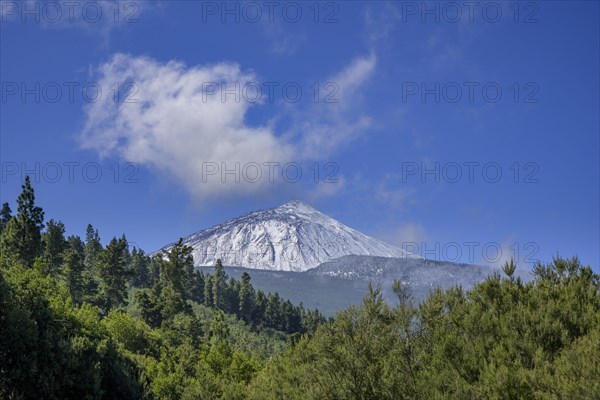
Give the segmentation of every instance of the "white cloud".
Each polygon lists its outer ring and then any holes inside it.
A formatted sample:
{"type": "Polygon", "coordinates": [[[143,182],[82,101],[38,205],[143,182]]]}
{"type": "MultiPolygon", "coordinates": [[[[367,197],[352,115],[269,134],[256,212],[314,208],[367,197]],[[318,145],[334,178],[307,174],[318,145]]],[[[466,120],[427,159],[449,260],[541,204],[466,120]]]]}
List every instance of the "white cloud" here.
{"type": "Polygon", "coordinates": [[[294,134],[280,135],[272,125],[250,125],[246,118],[249,109],[260,105],[229,95],[222,99],[219,83],[231,88],[236,82],[242,87],[257,80],[253,71],[244,71],[236,63],[223,63],[189,67],[178,61],[160,62],[150,58],[118,54],[97,69],[97,82],[104,90],[104,96],[86,107],[86,122],[80,138],[82,147],[95,150],[102,156],[116,154],[129,161],[154,168],[185,187],[197,200],[232,195],[262,193],[267,186],[282,183],[268,178],[269,168],[263,165],[270,162],[297,162],[326,154],[355,137],[368,126],[368,116],[357,115],[353,109],[362,88],[375,67],[375,57],[359,58],[334,77],[339,86],[340,102],[325,112],[315,105],[303,111],[293,111],[299,124],[291,128],[294,134]],[[128,101],[115,101],[111,88],[116,83],[134,82],[137,91],[129,96],[122,94],[128,101]],[[235,169],[236,163],[240,165],[237,182],[235,175],[207,174],[213,169],[235,169]],[[262,178],[254,180],[256,168],[248,169],[250,179],[246,179],[243,172],[244,166],[261,165],[262,178]]]}
{"type": "Polygon", "coordinates": [[[331,77],[324,82],[333,84],[327,93],[334,102],[323,102],[327,96],[323,95],[319,96],[320,103],[314,103],[310,109],[296,116],[295,134],[302,133],[302,149],[305,157],[317,157],[323,154],[327,154],[356,138],[367,129],[372,126],[372,120],[368,115],[360,112],[363,91],[365,83],[372,77],[376,66],[376,59],[375,54],[369,56],[355,59],[339,73],[331,77]]]}

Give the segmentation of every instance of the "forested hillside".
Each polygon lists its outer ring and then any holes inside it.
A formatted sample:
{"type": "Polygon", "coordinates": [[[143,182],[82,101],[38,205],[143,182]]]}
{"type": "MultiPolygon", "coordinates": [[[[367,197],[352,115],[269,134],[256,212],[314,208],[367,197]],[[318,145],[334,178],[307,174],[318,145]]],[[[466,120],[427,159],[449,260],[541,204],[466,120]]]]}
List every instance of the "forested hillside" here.
{"type": "Polygon", "coordinates": [[[65,224],[52,219],[46,221],[42,208],[35,204],[34,191],[27,177],[14,214],[6,202],[0,212],[0,398],[17,399],[448,399],[600,399],[600,277],[577,259],[555,258],[552,263],[533,267],[534,279],[526,283],[514,275],[515,265],[509,262],[504,268],[504,276],[494,274],[468,292],[456,287],[445,291],[437,290],[419,305],[411,302],[410,289],[395,282],[396,303],[387,305],[377,288],[373,288],[360,307],[350,307],[327,321],[317,310],[308,310],[277,295],[254,289],[248,273],[237,279],[229,278],[219,261],[212,275],[194,270],[191,248],[178,241],[170,251],[150,258],[142,249],[130,249],[124,235],[103,246],[98,231],[88,224],[86,238],[65,235],[65,224]]]}

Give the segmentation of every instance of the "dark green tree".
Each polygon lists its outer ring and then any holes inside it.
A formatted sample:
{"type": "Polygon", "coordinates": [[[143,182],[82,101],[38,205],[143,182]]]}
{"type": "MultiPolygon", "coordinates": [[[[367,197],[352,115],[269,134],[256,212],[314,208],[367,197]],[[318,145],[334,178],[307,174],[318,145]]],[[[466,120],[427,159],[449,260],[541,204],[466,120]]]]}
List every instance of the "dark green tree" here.
{"type": "Polygon", "coordinates": [[[256,300],[254,308],[252,315],[252,321],[255,325],[259,325],[264,321],[267,304],[267,298],[264,292],[259,289],[256,294],[256,300]]]}
{"type": "Polygon", "coordinates": [[[509,264],[509,262],[505,262],[504,266],[502,268],[503,272],[512,280],[514,277],[514,273],[516,269],[516,266],[512,258],[511,259],[509,264]]]}
{"type": "Polygon", "coordinates": [[[283,319],[281,309],[281,299],[277,291],[274,295],[270,294],[267,301],[264,318],[264,322],[266,326],[275,329],[280,330],[284,330],[283,319]]]}
{"type": "Polygon", "coordinates": [[[175,291],[179,292],[186,298],[191,298],[191,292],[193,285],[193,265],[192,248],[184,244],[181,238],[168,252],[164,250],[163,254],[167,261],[161,264],[160,278],[162,282],[172,286],[175,291]]]}
{"type": "Polygon", "coordinates": [[[141,290],[136,292],[135,293],[134,298],[140,310],[140,314],[143,320],[150,326],[154,328],[160,327],[162,322],[162,315],[157,305],[155,299],[159,296],[153,293],[149,294],[147,290],[141,290]]]}
{"type": "Polygon", "coordinates": [[[8,203],[6,202],[2,204],[2,206],[0,210],[0,234],[2,233],[5,227],[8,223],[12,217],[12,211],[8,203]]]}
{"type": "Polygon", "coordinates": [[[83,274],[84,270],[83,260],[80,255],[76,250],[70,250],[65,254],[62,269],[65,280],[72,298],[75,304],[81,304],[83,301],[86,287],[85,286],[83,274]]]}
{"type": "Polygon", "coordinates": [[[181,239],[168,251],[163,251],[162,257],[153,259],[160,269],[160,278],[149,291],[142,291],[135,296],[142,311],[142,315],[145,321],[152,326],[171,324],[179,314],[191,314],[192,309],[188,302],[191,297],[191,290],[193,275],[193,265],[192,248],[184,244],[181,239]]]}
{"type": "Polygon", "coordinates": [[[86,231],[86,241],[84,250],[85,254],[84,264],[87,270],[91,272],[94,276],[97,272],[97,261],[99,256],[103,249],[100,239],[99,234],[97,228],[95,231],[91,224],[88,224],[86,231]]]}
{"type": "Polygon", "coordinates": [[[129,247],[129,242],[126,237],[123,233],[122,236],[119,240],[125,243],[125,245],[123,251],[123,256],[127,267],[126,270],[131,274],[130,268],[131,262],[131,253],[129,247]]]}
{"type": "Polygon", "coordinates": [[[84,251],[85,245],[79,236],[75,235],[70,235],[67,239],[67,249],[70,250],[75,250],[79,255],[82,261],[84,260],[85,255],[84,251]]]}
{"type": "Polygon", "coordinates": [[[103,308],[107,311],[115,307],[127,304],[127,288],[126,283],[127,279],[126,264],[124,255],[125,253],[124,249],[127,245],[125,241],[113,238],[104,251],[100,254],[98,262],[99,263],[100,287],[100,295],[102,302],[103,308]]]}
{"type": "Polygon", "coordinates": [[[199,271],[194,271],[192,280],[193,284],[193,287],[191,291],[191,300],[192,300],[200,304],[204,303],[205,278],[204,274],[201,270],[197,270],[199,271]]]}
{"type": "Polygon", "coordinates": [[[208,307],[214,307],[213,283],[213,276],[209,274],[207,274],[205,278],[204,293],[204,304],[208,307]]]}
{"type": "Polygon", "coordinates": [[[150,267],[150,259],[143,250],[138,250],[135,246],[131,252],[130,270],[132,275],[131,282],[134,287],[147,288],[151,286],[150,267]]]}
{"type": "Polygon", "coordinates": [[[231,277],[226,287],[225,298],[226,296],[225,303],[225,312],[230,314],[239,315],[239,305],[240,301],[239,298],[239,294],[241,286],[240,282],[231,277]]]}
{"type": "Polygon", "coordinates": [[[41,236],[41,231],[43,228],[44,213],[42,209],[35,205],[35,195],[33,187],[31,185],[29,176],[26,176],[21,193],[17,199],[17,213],[7,224],[2,236],[2,249],[9,257],[22,263],[26,266],[32,266],[35,258],[41,255],[43,250],[41,236]]]}
{"type": "Polygon", "coordinates": [[[227,276],[224,270],[224,268],[220,259],[217,259],[215,266],[215,271],[212,278],[213,290],[213,301],[214,307],[220,310],[227,310],[227,276]]]}
{"type": "Polygon", "coordinates": [[[42,236],[42,240],[44,247],[44,251],[43,255],[46,265],[51,276],[57,276],[60,272],[60,267],[63,265],[64,253],[67,247],[67,242],[64,235],[65,231],[65,225],[60,221],[55,221],[54,219],[50,219],[47,224],[46,231],[42,236]]]}
{"type": "Polygon", "coordinates": [[[255,292],[253,287],[251,283],[251,277],[247,272],[243,272],[241,276],[241,283],[239,291],[239,311],[238,316],[247,322],[251,322],[254,310],[255,304],[255,292]]]}

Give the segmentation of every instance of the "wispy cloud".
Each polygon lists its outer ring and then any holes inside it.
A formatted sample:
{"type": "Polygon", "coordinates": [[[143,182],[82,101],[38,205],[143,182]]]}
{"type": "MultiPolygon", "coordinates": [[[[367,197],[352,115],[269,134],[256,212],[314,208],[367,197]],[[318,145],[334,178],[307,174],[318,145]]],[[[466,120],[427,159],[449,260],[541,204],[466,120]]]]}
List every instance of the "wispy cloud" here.
{"type": "Polygon", "coordinates": [[[360,111],[363,100],[363,91],[368,80],[373,76],[376,66],[376,57],[373,53],[367,57],[361,57],[354,60],[340,72],[326,80],[334,85],[331,88],[335,102],[325,103],[315,103],[310,108],[295,115],[295,124],[292,130],[293,133],[302,137],[301,147],[303,151],[303,155],[310,158],[329,153],[359,136],[363,132],[372,126],[372,120],[370,116],[360,111]]]}
{"type": "Polygon", "coordinates": [[[365,29],[365,34],[366,40],[370,47],[373,47],[383,42],[387,41],[389,37],[399,25],[401,18],[401,11],[391,2],[384,1],[375,3],[377,7],[373,7],[373,3],[367,3],[364,13],[365,29]]]}
{"type": "MultiPolygon", "coordinates": [[[[96,69],[97,80],[101,87],[110,87],[116,82],[135,82],[136,93],[123,95],[124,100],[115,103],[114,96],[106,96],[87,106],[85,126],[80,136],[82,147],[95,150],[102,156],[116,154],[129,161],[152,167],[180,184],[198,200],[234,195],[260,193],[269,185],[280,184],[279,180],[268,179],[264,174],[268,172],[267,163],[299,162],[326,154],[352,139],[369,126],[369,117],[358,113],[353,107],[375,66],[375,56],[357,58],[332,79],[339,85],[339,104],[335,104],[326,112],[315,104],[302,111],[294,110],[295,125],[288,129],[294,134],[278,132],[274,124],[255,125],[247,122],[247,112],[260,104],[238,99],[234,95],[221,96],[221,88],[244,87],[257,80],[253,71],[245,71],[236,63],[223,63],[189,67],[178,61],[161,62],[150,58],[118,54],[96,69]],[[244,178],[243,168],[249,165],[262,166],[260,178],[256,180],[256,167],[251,167],[251,179],[244,178]],[[224,169],[236,171],[241,180],[230,174],[223,175],[224,169]]],[[[332,188],[319,187],[322,196],[332,188]]]]}

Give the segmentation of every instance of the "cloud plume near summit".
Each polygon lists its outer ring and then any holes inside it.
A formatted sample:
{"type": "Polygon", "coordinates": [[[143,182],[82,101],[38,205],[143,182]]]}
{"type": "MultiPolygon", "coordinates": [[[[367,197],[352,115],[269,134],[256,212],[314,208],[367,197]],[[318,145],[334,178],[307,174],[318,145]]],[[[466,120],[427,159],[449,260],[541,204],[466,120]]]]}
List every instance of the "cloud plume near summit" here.
{"type": "Polygon", "coordinates": [[[360,93],[372,75],[376,65],[376,56],[358,57],[330,79],[339,85],[338,103],[323,108],[321,102],[304,106],[279,108],[284,115],[279,115],[274,119],[289,118],[293,123],[281,131],[270,121],[260,124],[247,122],[250,108],[265,106],[264,101],[253,102],[231,95],[221,96],[221,88],[250,87],[259,79],[252,70],[244,70],[237,64],[228,62],[191,66],[175,61],[162,62],[151,58],[117,54],[95,70],[97,84],[106,89],[118,82],[132,90],[130,94],[123,92],[117,101],[113,95],[105,95],[85,107],[85,125],[80,135],[82,148],[95,150],[102,157],[115,155],[128,161],[149,167],[181,185],[197,200],[213,197],[254,194],[264,191],[265,186],[281,183],[264,177],[255,181],[255,170],[251,180],[232,177],[207,179],[207,163],[232,167],[238,162],[241,166],[252,164],[300,162],[329,154],[341,145],[347,143],[370,126],[369,117],[358,112],[360,93]]]}

